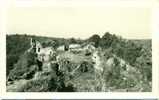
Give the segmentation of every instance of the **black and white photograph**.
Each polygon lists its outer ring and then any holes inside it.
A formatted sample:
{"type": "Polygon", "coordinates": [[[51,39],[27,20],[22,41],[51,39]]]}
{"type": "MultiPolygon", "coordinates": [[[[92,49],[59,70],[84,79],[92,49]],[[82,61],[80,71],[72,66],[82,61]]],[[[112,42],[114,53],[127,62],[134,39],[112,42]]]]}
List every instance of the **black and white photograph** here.
{"type": "Polygon", "coordinates": [[[57,0],[56,5],[51,5],[52,1],[50,1],[50,6],[9,6],[7,14],[6,54],[6,91],[9,92],[152,92],[152,49],[151,16],[151,8],[147,7],[119,6],[109,6],[101,3],[88,6],[75,3],[61,2],[57,0]]]}

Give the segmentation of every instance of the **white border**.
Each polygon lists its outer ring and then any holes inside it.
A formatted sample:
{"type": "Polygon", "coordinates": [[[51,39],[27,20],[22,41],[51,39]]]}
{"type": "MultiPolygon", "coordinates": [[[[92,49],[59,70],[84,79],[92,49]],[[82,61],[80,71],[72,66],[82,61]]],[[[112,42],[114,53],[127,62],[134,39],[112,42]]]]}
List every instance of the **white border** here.
{"type": "MultiPolygon", "coordinates": [[[[6,21],[6,17],[7,8],[8,6],[12,6],[12,2],[10,3],[9,0],[4,1],[0,2],[1,10],[1,14],[0,19],[1,17],[0,24],[0,72],[0,96],[2,96],[2,98],[15,99],[13,98],[26,99],[51,99],[78,99],[106,99],[104,98],[110,99],[114,98],[115,99],[150,99],[159,97],[159,49],[159,23],[158,19],[159,17],[159,8],[157,0],[153,0],[155,1],[150,3],[151,0],[125,0],[112,0],[111,2],[107,0],[99,0],[101,1],[93,0],[80,0],[82,1],[74,0],[61,0],[60,3],[55,0],[54,4],[45,5],[39,4],[34,3],[36,2],[31,2],[34,0],[28,0],[27,3],[22,1],[17,3],[18,2],[13,2],[14,3],[19,5],[17,6],[27,6],[25,7],[34,6],[39,6],[43,7],[48,6],[69,6],[64,4],[66,4],[66,2],[71,2],[67,4],[75,3],[73,4],[76,6],[92,6],[96,5],[103,6],[111,6],[138,7],[151,7],[153,8],[152,15],[152,34],[153,32],[152,39],[153,37],[152,42],[153,69],[153,83],[152,92],[144,93],[140,93],[136,92],[136,93],[131,92],[127,93],[123,92],[124,93],[119,93],[115,92],[111,93],[102,93],[104,92],[98,93],[94,92],[88,93],[83,92],[65,93],[50,92],[44,93],[41,92],[39,93],[32,92],[28,93],[18,93],[20,92],[14,93],[6,92],[6,83],[5,85],[6,79],[5,77],[6,73],[6,45],[6,34],[7,30],[5,29],[6,21]],[[143,1],[145,2],[143,5],[143,1]],[[118,3],[121,2],[120,4],[118,3]]],[[[45,3],[46,1],[48,2],[51,0],[45,0],[47,1],[41,0],[41,2],[45,3]]],[[[11,1],[13,1],[14,0],[10,0],[11,1]]]]}

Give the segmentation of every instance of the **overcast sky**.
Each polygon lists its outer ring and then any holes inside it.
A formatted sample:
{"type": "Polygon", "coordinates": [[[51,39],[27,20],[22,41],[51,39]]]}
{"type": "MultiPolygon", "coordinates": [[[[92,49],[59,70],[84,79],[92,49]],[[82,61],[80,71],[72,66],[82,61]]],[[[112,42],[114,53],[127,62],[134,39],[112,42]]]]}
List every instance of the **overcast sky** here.
{"type": "Polygon", "coordinates": [[[115,4],[116,3],[112,3],[109,5],[106,3],[100,2],[98,1],[99,4],[95,3],[91,5],[91,3],[81,3],[81,5],[78,4],[72,1],[66,2],[56,2],[56,6],[52,1],[48,0],[47,2],[45,1],[45,5],[48,4],[47,6],[38,6],[43,4],[40,3],[42,2],[36,2],[36,4],[39,3],[39,5],[31,5],[30,7],[30,2],[20,2],[19,4],[19,1],[10,5],[8,10],[7,17],[7,26],[8,34],[16,33],[21,34],[33,34],[46,36],[59,37],[63,37],[68,38],[72,37],[79,38],[87,38],[92,35],[95,34],[99,34],[101,37],[105,32],[109,31],[111,33],[123,36],[124,38],[139,39],[151,38],[151,13],[152,15],[151,7],[147,6],[124,6],[124,3],[121,3],[119,7],[115,5],[119,5],[119,2],[115,4]],[[23,6],[21,4],[28,4],[23,6]]]}

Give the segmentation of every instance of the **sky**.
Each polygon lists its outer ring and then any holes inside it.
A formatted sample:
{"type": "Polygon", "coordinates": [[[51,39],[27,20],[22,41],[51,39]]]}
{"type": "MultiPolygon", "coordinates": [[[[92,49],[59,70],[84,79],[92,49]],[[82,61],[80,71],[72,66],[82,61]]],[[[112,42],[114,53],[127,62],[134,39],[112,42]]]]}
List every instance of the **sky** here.
{"type": "Polygon", "coordinates": [[[34,2],[34,4],[29,0],[29,2],[23,1],[23,2],[17,1],[11,4],[10,5],[7,12],[7,28],[8,34],[28,34],[45,36],[71,38],[71,37],[84,39],[89,37],[93,35],[94,34],[98,34],[101,36],[106,32],[108,32],[121,36],[125,38],[134,39],[144,39],[151,38],[151,20],[152,10],[148,3],[143,3],[142,1],[142,5],[132,6],[132,2],[130,7],[128,2],[126,7],[123,2],[111,2],[111,3],[95,1],[95,2],[74,2],[70,0],[67,1],[55,2],[49,0],[44,2],[45,1],[40,1],[34,2]]]}

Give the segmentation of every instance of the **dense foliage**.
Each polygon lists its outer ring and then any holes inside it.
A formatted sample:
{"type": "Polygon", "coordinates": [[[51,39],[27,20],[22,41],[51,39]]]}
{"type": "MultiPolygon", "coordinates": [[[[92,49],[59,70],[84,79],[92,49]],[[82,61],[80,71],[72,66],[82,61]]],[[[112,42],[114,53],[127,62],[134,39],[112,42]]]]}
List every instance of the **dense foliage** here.
{"type": "Polygon", "coordinates": [[[20,35],[16,35],[8,36],[7,34],[6,41],[7,41],[6,44],[7,60],[7,75],[8,75],[10,70],[13,69],[14,64],[18,61],[19,57],[30,47],[30,42],[27,36],[26,35],[18,36],[20,35]]]}

